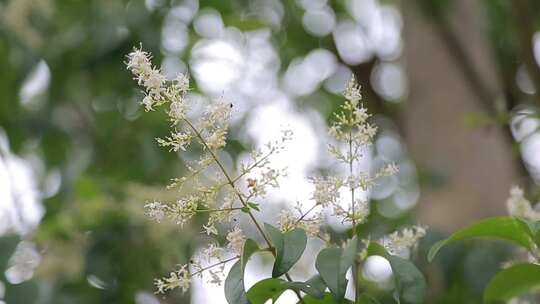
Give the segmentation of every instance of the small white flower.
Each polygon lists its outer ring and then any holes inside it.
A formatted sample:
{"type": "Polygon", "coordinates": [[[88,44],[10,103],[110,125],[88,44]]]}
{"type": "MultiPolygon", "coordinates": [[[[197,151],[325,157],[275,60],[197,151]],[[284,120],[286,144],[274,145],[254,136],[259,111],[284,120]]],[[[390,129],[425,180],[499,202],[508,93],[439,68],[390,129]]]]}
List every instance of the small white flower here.
{"type": "Polygon", "coordinates": [[[287,209],[280,210],[278,224],[280,229],[282,232],[286,232],[295,229],[297,226],[298,219],[295,217],[291,211],[287,209]]]}
{"type": "Polygon", "coordinates": [[[177,123],[186,117],[186,107],[185,103],[177,101],[173,102],[171,102],[170,107],[168,114],[171,119],[174,123],[177,123]]]}
{"type": "Polygon", "coordinates": [[[362,98],[362,97],[360,89],[360,85],[356,83],[356,79],[355,79],[354,75],[353,75],[348,83],[344,93],[344,97],[348,100],[349,100],[355,107],[358,103],[362,98]]]}
{"type": "Polygon", "coordinates": [[[340,189],[343,185],[343,181],[337,177],[330,177],[325,179],[319,178],[312,179],[312,181],[315,186],[315,190],[313,193],[311,198],[318,204],[325,206],[337,203],[340,198],[340,189]]]}
{"type": "Polygon", "coordinates": [[[160,222],[164,219],[166,215],[167,205],[160,203],[162,202],[155,201],[154,202],[148,203],[144,205],[144,208],[147,216],[153,219],[158,222],[160,222]]]}
{"type": "Polygon", "coordinates": [[[232,249],[238,253],[242,253],[242,248],[245,241],[245,238],[243,232],[239,227],[235,227],[234,229],[227,234],[226,238],[229,243],[228,246],[232,249]]]}
{"type": "Polygon", "coordinates": [[[421,238],[425,236],[426,232],[425,228],[421,226],[413,226],[411,227],[403,228],[402,230],[396,231],[388,236],[386,240],[383,241],[383,244],[388,251],[392,254],[402,254],[416,245],[421,238]]]}
{"type": "Polygon", "coordinates": [[[223,128],[219,128],[214,132],[206,139],[206,143],[210,150],[216,150],[221,148],[225,146],[226,144],[226,138],[227,130],[223,128]]]}
{"type": "Polygon", "coordinates": [[[216,228],[213,224],[209,224],[211,225],[203,225],[204,232],[208,235],[218,235],[218,232],[216,228]]]}
{"type": "Polygon", "coordinates": [[[165,277],[160,279],[155,279],[155,285],[157,289],[156,292],[157,294],[161,293],[165,293],[165,291],[171,290],[176,288],[180,288],[184,293],[188,290],[190,286],[190,279],[191,277],[187,268],[187,265],[181,265],[179,269],[174,272],[170,273],[169,277],[165,277]]]}
{"type": "Polygon", "coordinates": [[[510,191],[510,196],[507,200],[506,204],[507,204],[508,213],[512,216],[531,220],[536,221],[540,220],[540,212],[533,209],[530,202],[524,196],[524,192],[519,186],[513,186],[510,191]]]}
{"type": "Polygon", "coordinates": [[[395,163],[390,163],[380,169],[376,176],[377,177],[385,177],[394,175],[398,173],[399,171],[399,169],[395,163]]]}
{"type": "Polygon", "coordinates": [[[189,91],[190,85],[189,75],[180,73],[175,79],[176,85],[178,88],[180,92],[185,93],[189,91]]]}
{"type": "Polygon", "coordinates": [[[161,72],[159,69],[153,68],[152,69],[148,71],[149,72],[141,76],[141,78],[144,84],[143,85],[149,90],[160,90],[164,84],[165,82],[165,77],[161,72]]]}
{"type": "Polygon", "coordinates": [[[202,253],[204,258],[209,262],[213,259],[218,259],[219,261],[223,255],[223,248],[216,246],[216,244],[212,243],[208,246],[208,247],[204,249],[202,253]]]}
{"type": "Polygon", "coordinates": [[[145,73],[151,69],[151,61],[150,63],[151,56],[146,52],[141,49],[134,48],[132,52],[128,54],[127,68],[134,73],[137,74],[145,73]]]}

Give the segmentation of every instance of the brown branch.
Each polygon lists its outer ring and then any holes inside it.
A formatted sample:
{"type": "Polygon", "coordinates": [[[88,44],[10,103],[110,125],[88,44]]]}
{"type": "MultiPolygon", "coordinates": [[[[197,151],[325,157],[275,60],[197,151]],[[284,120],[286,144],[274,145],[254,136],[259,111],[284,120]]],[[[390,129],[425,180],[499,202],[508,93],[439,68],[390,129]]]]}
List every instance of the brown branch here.
{"type": "Polygon", "coordinates": [[[445,18],[441,17],[437,19],[433,19],[434,28],[440,36],[441,40],[448,50],[456,63],[461,70],[464,77],[471,90],[476,96],[486,110],[492,115],[496,117],[500,114],[495,106],[495,95],[488,88],[479,72],[476,69],[473,60],[468,56],[467,52],[459,40],[456,33],[452,30],[448,21],[445,18]]]}

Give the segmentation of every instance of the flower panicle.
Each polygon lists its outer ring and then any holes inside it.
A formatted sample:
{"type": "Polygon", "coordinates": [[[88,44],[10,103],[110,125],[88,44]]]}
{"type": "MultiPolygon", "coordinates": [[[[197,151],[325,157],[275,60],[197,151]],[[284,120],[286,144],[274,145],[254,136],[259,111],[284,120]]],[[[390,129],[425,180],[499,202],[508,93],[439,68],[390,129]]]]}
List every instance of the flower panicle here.
{"type": "MultiPolygon", "coordinates": [[[[182,227],[198,214],[206,214],[207,222],[201,226],[201,232],[209,237],[224,235],[226,242],[222,247],[213,241],[193,257],[187,265],[181,265],[167,276],[155,280],[156,293],[162,293],[177,288],[187,292],[194,277],[202,278],[205,272],[210,284],[221,284],[224,276],[225,263],[240,258],[246,239],[245,233],[235,222],[238,215],[247,213],[267,243],[269,249],[273,247],[252,212],[259,211],[260,200],[266,196],[271,188],[279,188],[280,179],[287,174],[286,168],[272,168],[270,158],[283,150],[292,137],[292,130],[283,130],[279,139],[267,143],[263,148],[252,151],[248,160],[241,163],[235,174],[228,172],[219,158],[220,151],[226,147],[233,104],[222,99],[211,101],[200,114],[192,114],[189,97],[190,83],[189,75],[180,73],[173,79],[167,79],[159,68],[152,64],[152,55],[139,47],[127,55],[126,66],[144,93],[141,103],[147,112],[156,110],[159,106],[164,106],[171,132],[163,137],[156,138],[157,144],[174,152],[185,152],[193,145],[199,145],[200,158],[193,161],[184,161],[189,175],[172,179],[166,189],[179,191],[179,198],[173,202],[151,201],[144,205],[146,215],[157,222],[168,220],[182,227]]],[[[369,200],[355,196],[355,191],[368,191],[382,178],[399,173],[397,165],[392,163],[385,165],[373,174],[353,170],[375,137],[378,128],[369,121],[371,116],[361,102],[361,88],[352,77],[343,94],[345,101],[335,115],[328,133],[333,141],[328,147],[329,152],[342,164],[346,165],[351,170],[347,176],[327,176],[309,178],[315,188],[310,198],[313,203],[311,208],[304,208],[300,202],[293,210],[285,209],[279,213],[278,225],[281,231],[286,232],[299,228],[304,230],[309,236],[330,242],[329,234],[323,232],[324,217],[328,208],[331,215],[352,226],[365,222],[370,214],[369,200]],[[343,190],[349,190],[351,195],[346,197],[343,190]]],[[[390,234],[388,238],[389,250],[399,250],[412,247],[425,233],[424,227],[416,226],[390,234]]]]}

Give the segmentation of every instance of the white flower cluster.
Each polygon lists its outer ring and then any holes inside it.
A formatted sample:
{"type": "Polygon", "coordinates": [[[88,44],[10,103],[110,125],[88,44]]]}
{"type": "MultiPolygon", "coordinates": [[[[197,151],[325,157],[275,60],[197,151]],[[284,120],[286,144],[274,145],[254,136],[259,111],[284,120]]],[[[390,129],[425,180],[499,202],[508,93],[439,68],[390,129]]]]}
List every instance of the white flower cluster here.
{"type": "MultiPolygon", "coordinates": [[[[273,247],[254,214],[259,210],[260,200],[265,197],[270,187],[279,188],[279,179],[286,174],[285,170],[270,167],[270,157],[281,152],[286,142],[291,139],[292,131],[284,130],[280,139],[269,143],[261,150],[252,151],[250,161],[240,164],[238,172],[228,172],[218,157],[220,150],[226,146],[232,104],[221,101],[211,102],[200,115],[192,115],[188,106],[189,76],[182,74],[170,81],[151,63],[152,55],[137,47],[128,56],[127,67],[142,88],[145,96],[142,103],[146,111],[152,111],[163,105],[169,105],[165,111],[171,126],[171,133],[166,137],[156,139],[159,145],[175,152],[185,151],[193,144],[198,144],[202,153],[197,161],[185,162],[189,172],[186,176],[174,178],[167,189],[178,190],[179,198],[172,202],[151,201],[144,205],[146,215],[158,222],[169,220],[182,226],[199,214],[205,215],[208,221],[202,225],[202,232],[209,236],[223,235],[227,242],[222,248],[213,241],[192,258],[188,264],[182,265],[168,276],[154,281],[159,294],[179,287],[183,292],[189,288],[191,278],[202,277],[203,272],[209,275],[209,283],[220,284],[223,280],[225,264],[239,258],[246,239],[245,234],[232,220],[242,213],[247,214],[265,241],[268,249],[273,247]]],[[[360,87],[352,78],[344,94],[346,100],[329,131],[336,144],[329,145],[329,152],[340,162],[349,168],[349,175],[342,177],[333,176],[310,178],[315,188],[310,199],[315,203],[307,211],[299,204],[293,210],[283,210],[279,216],[279,226],[283,233],[300,227],[310,236],[330,241],[329,235],[321,230],[325,208],[331,210],[333,215],[345,222],[355,225],[365,222],[370,213],[369,202],[355,197],[355,190],[368,190],[381,178],[395,174],[399,171],[395,164],[388,164],[374,174],[352,171],[367,146],[371,144],[378,128],[368,122],[370,115],[360,102],[361,98],[360,87]],[[350,190],[350,197],[342,197],[342,189],[350,190]]],[[[426,233],[422,227],[413,227],[388,235],[389,251],[412,247],[426,233]]]]}
{"type": "Polygon", "coordinates": [[[401,255],[408,254],[408,251],[415,247],[420,239],[424,237],[426,233],[426,228],[421,226],[414,226],[401,229],[403,230],[393,232],[381,241],[383,246],[388,250],[390,254],[401,255]]]}
{"type": "Polygon", "coordinates": [[[523,190],[517,186],[513,186],[510,191],[510,195],[506,202],[507,206],[508,213],[512,216],[534,221],[540,221],[540,212],[532,208],[530,201],[525,198],[523,190]]]}
{"type": "Polygon", "coordinates": [[[303,214],[300,209],[296,208],[300,215],[301,216],[296,216],[292,211],[288,209],[284,209],[280,211],[278,223],[279,227],[282,232],[287,232],[299,228],[305,230],[307,235],[315,238],[317,237],[326,238],[327,235],[321,234],[321,227],[323,219],[320,212],[316,214],[309,217],[303,214]]]}
{"type": "Polygon", "coordinates": [[[155,285],[157,289],[156,293],[164,293],[169,290],[175,289],[176,288],[180,288],[184,292],[188,290],[190,286],[190,280],[191,276],[188,269],[187,270],[187,265],[182,265],[179,269],[175,271],[170,273],[169,277],[165,277],[160,279],[155,279],[155,285]]]}
{"type": "MultiPolygon", "coordinates": [[[[253,212],[258,211],[258,204],[252,200],[266,196],[268,187],[279,187],[278,179],[285,174],[284,170],[271,168],[269,158],[282,150],[285,142],[291,139],[292,131],[284,131],[281,139],[268,144],[265,150],[252,152],[252,162],[242,165],[239,173],[235,175],[231,172],[227,172],[218,157],[220,149],[224,148],[226,143],[232,104],[222,101],[215,101],[206,106],[202,114],[197,117],[189,114],[191,108],[188,104],[189,78],[186,74],[180,74],[172,80],[167,80],[160,70],[151,63],[152,56],[140,48],[135,48],[127,57],[127,69],[133,74],[136,81],[143,89],[144,97],[141,103],[147,111],[154,111],[158,106],[168,105],[166,112],[172,129],[170,135],[156,139],[158,144],[175,152],[186,151],[193,142],[198,143],[203,151],[198,161],[185,163],[190,174],[173,179],[167,190],[177,189],[182,195],[176,202],[166,202],[154,201],[146,203],[144,207],[147,215],[158,222],[169,220],[182,226],[198,214],[207,215],[207,223],[202,226],[203,232],[210,236],[220,234],[220,226],[229,227],[233,217],[241,212],[249,214],[251,219],[258,224],[253,212]]],[[[180,288],[184,291],[188,289],[190,279],[195,276],[202,276],[203,272],[210,274],[210,283],[220,283],[225,263],[234,260],[241,251],[246,238],[241,229],[236,226],[225,235],[228,244],[224,247],[219,247],[213,242],[197,256],[193,257],[188,265],[183,265],[167,277],[155,281],[158,293],[164,292],[171,289],[180,288]],[[222,259],[228,253],[236,255],[231,259],[222,259]],[[216,264],[210,264],[211,260],[217,260],[216,264]]]]}
{"type": "Polygon", "coordinates": [[[145,204],[144,206],[147,216],[157,221],[157,222],[161,222],[164,218],[168,218],[172,220],[178,224],[182,226],[197,213],[197,208],[198,206],[197,201],[198,197],[189,197],[180,199],[173,203],[165,203],[156,201],[145,204]]]}
{"type": "Polygon", "coordinates": [[[365,172],[354,172],[353,169],[367,147],[372,144],[377,128],[368,122],[370,115],[360,102],[361,98],[360,88],[353,77],[348,84],[344,94],[346,101],[341,107],[341,111],[335,114],[333,123],[329,130],[329,135],[335,140],[336,144],[328,144],[328,150],[337,160],[349,168],[349,175],[345,177],[332,176],[312,178],[311,180],[315,187],[311,199],[324,208],[331,207],[333,214],[344,222],[349,222],[355,225],[364,222],[370,214],[369,202],[355,198],[355,190],[362,190],[366,191],[375,185],[378,179],[396,174],[399,170],[395,164],[388,164],[372,175],[365,172]],[[350,197],[344,198],[341,191],[345,186],[351,193],[350,197]],[[344,204],[345,199],[350,200],[349,204],[344,204]]]}
{"type": "Polygon", "coordinates": [[[240,228],[236,227],[234,229],[227,234],[226,238],[229,243],[229,247],[235,251],[240,254],[242,252],[242,248],[245,241],[245,237],[242,230],[240,228]]]}

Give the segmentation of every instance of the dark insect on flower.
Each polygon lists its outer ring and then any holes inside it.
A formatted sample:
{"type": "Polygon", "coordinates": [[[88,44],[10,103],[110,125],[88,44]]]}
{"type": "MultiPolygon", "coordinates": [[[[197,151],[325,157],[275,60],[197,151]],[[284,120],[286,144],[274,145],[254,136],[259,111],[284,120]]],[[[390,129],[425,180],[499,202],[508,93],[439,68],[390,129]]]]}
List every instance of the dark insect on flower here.
{"type": "Polygon", "coordinates": [[[248,188],[255,188],[257,185],[257,180],[255,179],[248,178],[247,180],[248,184],[248,188]]]}

